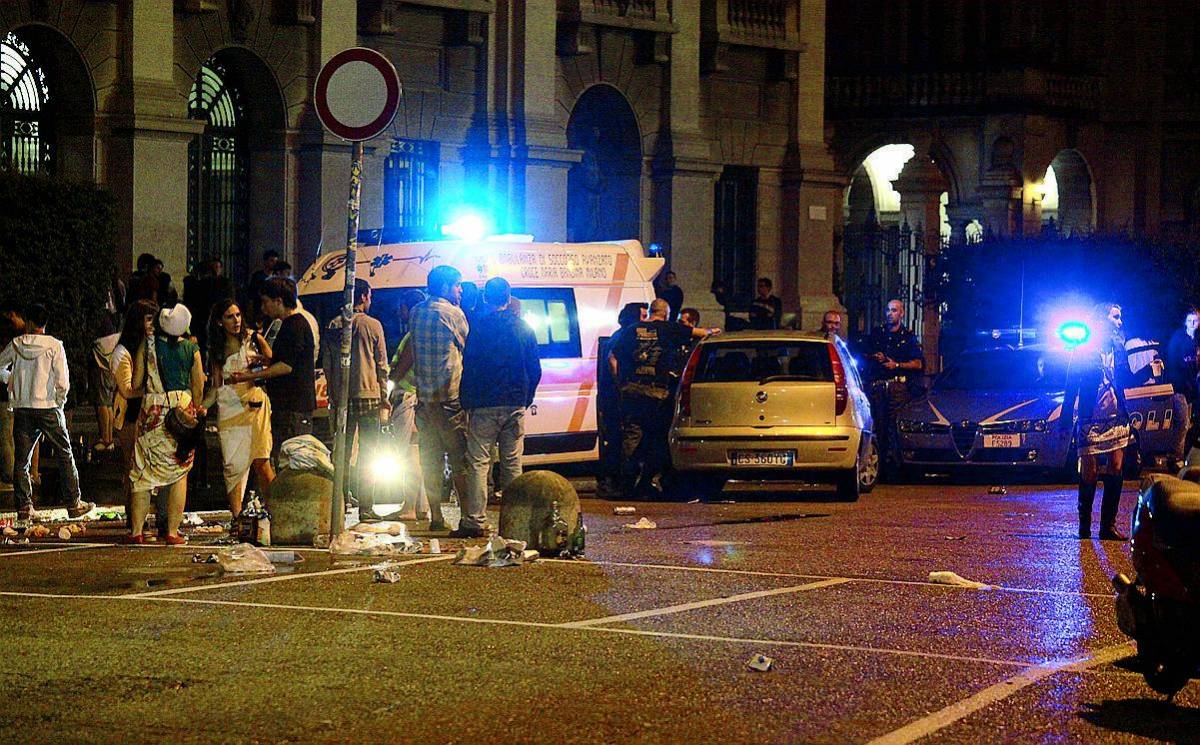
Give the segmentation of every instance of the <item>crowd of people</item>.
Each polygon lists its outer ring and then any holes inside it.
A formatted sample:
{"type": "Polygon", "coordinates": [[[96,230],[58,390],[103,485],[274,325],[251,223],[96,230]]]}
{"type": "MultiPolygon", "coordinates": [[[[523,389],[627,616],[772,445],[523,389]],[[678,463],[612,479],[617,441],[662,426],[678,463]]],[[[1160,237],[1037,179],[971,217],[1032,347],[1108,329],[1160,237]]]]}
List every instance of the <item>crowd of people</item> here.
{"type": "MultiPolygon", "coordinates": [[[[188,474],[205,453],[205,426],[215,418],[229,509],[236,519],[251,484],[264,493],[274,481],[282,443],[313,434],[317,371],[322,349],[333,418],[344,390],[348,433],[346,498],[357,500],[362,519],[375,519],[376,485],[367,465],[381,451],[393,452],[421,477],[401,484],[402,516],[429,520],[431,531],[447,530],[442,507],[452,483],[460,498],[462,517],[452,537],[479,537],[489,534],[486,507],[492,490],[501,490],[521,473],[525,410],[532,404],[541,376],[537,342],[506,279],[493,278],[479,291],[449,265],[430,270],[426,291],[408,290],[397,305],[401,341],[390,356],[381,322],[371,315],[372,291],[367,281],[356,281],[353,296],[350,367],[343,372],[340,357],[344,321],[339,315],[322,330],[301,303],[289,267],[273,252],[265,253],[262,266],[239,292],[225,276],[219,261],[202,262],[185,280],[182,300],[156,257],[143,254],[129,283],[115,283],[111,314],[107,315],[93,346],[88,385],[99,421],[96,455],[110,454],[124,468],[129,542],[146,542],[145,522],[154,498],[159,540],[171,545],[185,541],[178,532],[187,498],[188,474]],[[489,478],[494,456],[498,462],[494,482],[489,478]]],[[[47,442],[59,460],[61,496],[72,516],[87,514],[95,505],[82,499],[65,409],[71,388],[64,344],[49,333],[50,319],[43,305],[25,309],[5,308],[0,320],[9,330],[0,357],[5,403],[1,426],[6,472],[13,475],[20,519],[37,520],[32,481],[40,442],[47,442]]]]}

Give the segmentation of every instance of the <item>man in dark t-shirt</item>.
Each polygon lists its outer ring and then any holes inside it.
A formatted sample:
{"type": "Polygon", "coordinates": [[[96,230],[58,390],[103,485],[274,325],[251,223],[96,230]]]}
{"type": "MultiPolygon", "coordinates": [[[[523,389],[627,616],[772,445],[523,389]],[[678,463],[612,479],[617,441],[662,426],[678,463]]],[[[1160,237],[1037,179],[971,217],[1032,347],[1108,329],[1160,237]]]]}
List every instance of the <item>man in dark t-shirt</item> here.
{"type": "Polygon", "coordinates": [[[693,337],[703,337],[717,329],[696,329],[666,319],[670,311],[666,300],[659,298],[651,302],[649,319],[618,330],[610,342],[609,365],[619,391],[622,422],[622,486],[627,497],[652,496],[657,489],[653,481],[665,468],[669,460],[667,437],[672,415],[674,393],[684,362],[683,356],[693,337]]]}
{"type": "Polygon", "coordinates": [[[312,434],[312,414],[316,407],[314,359],[314,339],[308,322],[297,310],[296,283],[289,278],[275,277],[265,281],[260,290],[261,307],[265,315],[281,322],[280,329],[273,342],[271,364],[262,370],[250,370],[233,374],[230,382],[263,380],[270,400],[273,452],[277,458],[280,444],[293,437],[312,434]]]}
{"type": "Polygon", "coordinates": [[[782,301],[773,294],[773,283],[769,277],[760,277],[757,282],[755,298],[750,306],[749,317],[750,328],[758,330],[780,329],[782,315],[782,301]]]}

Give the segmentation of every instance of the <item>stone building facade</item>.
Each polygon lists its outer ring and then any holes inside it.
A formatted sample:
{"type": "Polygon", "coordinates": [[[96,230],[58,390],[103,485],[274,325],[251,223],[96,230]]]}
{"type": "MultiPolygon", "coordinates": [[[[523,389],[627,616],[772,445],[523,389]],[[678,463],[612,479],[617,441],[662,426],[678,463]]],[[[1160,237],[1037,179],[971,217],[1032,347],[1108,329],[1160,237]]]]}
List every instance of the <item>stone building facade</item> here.
{"type": "MultiPolygon", "coordinates": [[[[1200,210],[1200,87],[1194,72],[1200,59],[1200,6],[1181,0],[1137,4],[1115,0],[1083,0],[1054,4],[1001,0],[844,0],[829,5],[826,101],[830,143],[840,176],[850,183],[839,227],[836,266],[862,266],[861,253],[876,249],[856,243],[863,220],[878,219],[879,184],[868,185],[864,160],[881,145],[908,144],[914,153],[892,185],[899,194],[900,217],[922,235],[925,251],[935,251],[944,230],[952,240],[966,240],[969,228],[998,235],[1034,235],[1049,228],[1068,233],[1125,233],[1184,243],[1196,234],[1200,210]]],[[[870,318],[867,306],[887,300],[870,295],[872,282],[848,275],[839,284],[853,321],[870,318]]],[[[925,308],[925,332],[936,336],[936,313],[925,308]]],[[[920,296],[906,298],[919,307],[920,296]]]]}
{"type": "Polygon", "coordinates": [[[394,61],[404,86],[401,110],[389,132],[366,145],[361,238],[388,241],[434,237],[456,207],[468,205],[486,212],[500,232],[530,233],[544,241],[636,238],[663,248],[691,304],[715,312],[709,285],[718,278],[745,296],[758,276],[771,276],[789,311],[802,308],[810,328],[833,297],[832,250],[845,184],[825,146],[825,0],[82,0],[17,0],[0,4],[1,54],[33,91],[6,97],[5,155],[14,167],[94,180],[114,192],[120,206],[119,245],[124,262],[146,250],[160,256],[177,277],[202,258],[222,256],[235,279],[252,272],[263,249],[279,249],[300,271],[322,250],[344,245],[350,148],[321,129],[311,107],[312,84],[322,63],[342,49],[358,45],[376,48],[394,61]]]}

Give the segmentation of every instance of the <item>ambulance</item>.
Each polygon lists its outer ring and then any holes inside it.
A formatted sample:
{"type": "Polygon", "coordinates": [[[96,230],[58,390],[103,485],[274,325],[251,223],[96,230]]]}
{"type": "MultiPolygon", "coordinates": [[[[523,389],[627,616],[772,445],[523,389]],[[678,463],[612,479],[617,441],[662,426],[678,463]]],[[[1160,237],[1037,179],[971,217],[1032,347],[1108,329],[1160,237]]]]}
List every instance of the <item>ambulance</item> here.
{"type": "MultiPolygon", "coordinates": [[[[429,269],[442,264],[455,267],[481,291],[487,280],[500,275],[511,282],[513,296],[520,299],[523,317],[536,333],[542,365],[542,379],[526,417],[525,462],[531,464],[579,462],[597,459],[596,384],[599,341],[616,331],[618,311],[627,303],[649,303],[655,297],[652,281],[663,270],[664,259],[648,256],[636,240],[589,243],[534,243],[508,237],[498,240],[421,242],[361,247],[357,250],[355,273],[373,287],[370,314],[383,324],[390,356],[400,341],[399,298],[406,289],[425,289],[429,269]]],[[[324,254],[297,282],[302,305],[316,316],[323,330],[339,313],[342,305],[346,251],[324,254]]]]}

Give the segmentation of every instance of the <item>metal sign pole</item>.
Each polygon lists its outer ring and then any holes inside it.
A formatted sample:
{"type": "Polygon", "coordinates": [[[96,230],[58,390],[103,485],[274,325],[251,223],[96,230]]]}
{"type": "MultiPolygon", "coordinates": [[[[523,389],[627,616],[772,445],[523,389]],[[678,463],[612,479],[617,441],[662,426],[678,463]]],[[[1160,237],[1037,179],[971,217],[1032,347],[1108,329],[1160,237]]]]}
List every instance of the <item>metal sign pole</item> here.
{"type": "Polygon", "coordinates": [[[361,186],[361,171],[364,147],[362,141],[354,141],[348,204],[347,244],[345,259],[345,272],[344,301],[342,314],[343,324],[341,337],[339,386],[337,392],[336,427],[334,453],[334,482],[331,503],[331,539],[342,532],[345,519],[344,495],[348,479],[350,443],[347,443],[347,424],[352,341],[355,274],[361,186]]]}

